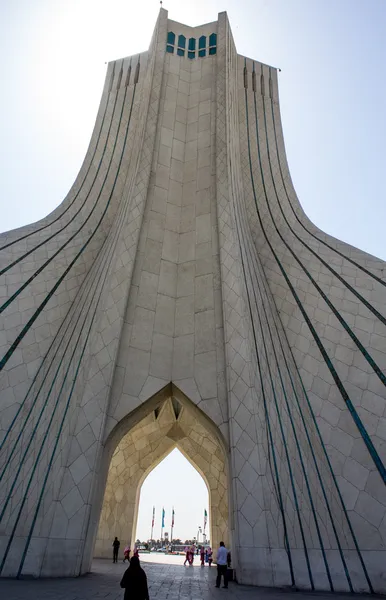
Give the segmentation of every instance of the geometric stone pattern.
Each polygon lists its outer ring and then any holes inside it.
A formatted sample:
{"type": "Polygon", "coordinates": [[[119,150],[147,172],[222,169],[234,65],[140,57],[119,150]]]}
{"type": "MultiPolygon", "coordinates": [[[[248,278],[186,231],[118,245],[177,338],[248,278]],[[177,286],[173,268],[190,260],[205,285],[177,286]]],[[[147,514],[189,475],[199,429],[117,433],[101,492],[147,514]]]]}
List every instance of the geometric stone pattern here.
{"type": "Polygon", "coordinates": [[[176,446],[202,475],[208,488],[210,513],[214,523],[210,523],[210,539],[215,549],[221,540],[228,542],[228,506],[226,457],[220,443],[205,426],[205,420],[200,419],[200,414],[189,409],[189,404],[185,404],[177,418],[170,398],[164,402],[157,412],[152,411],[145,417],[122,438],[112,457],[109,469],[94,553],[96,557],[111,558],[111,540],[116,536],[133,547],[135,540],[137,518],[139,505],[138,500],[142,484],[149,472],[170,453],[176,446]]]}
{"type": "Polygon", "coordinates": [[[202,466],[205,430],[222,446],[233,563],[240,582],[273,586],[292,584],[306,589],[385,592],[386,536],[386,410],[385,263],[318,230],[305,216],[293,188],[286,159],[280,116],[277,70],[237,54],[226,13],[220,13],[218,21],[193,28],[171,21],[161,9],[148,52],[110,63],[91,143],[76,181],[61,206],[40,222],[0,235],[0,575],[73,576],[89,571],[99,522],[98,544],[112,535],[112,512],[123,509],[121,500],[112,498],[112,478],[121,477],[118,488],[131,499],[125,508],[134,527],[141,478],[173,447],[191,443],[195,426],[198,447],[185,452],[206,479],[212,498],[217,496],[208,481],[209,463],[202,466]],[[168,30],[190,39],[217,33],[217,54],[194,60],[165,52],[168,30]],[[169,414],[170,398],[178,396],[184,408],[170,435],[152,420],[156,407],[169,414]],[[157,438],[149,455],[132,455],[127,449],[149,436],[157,438]]]}

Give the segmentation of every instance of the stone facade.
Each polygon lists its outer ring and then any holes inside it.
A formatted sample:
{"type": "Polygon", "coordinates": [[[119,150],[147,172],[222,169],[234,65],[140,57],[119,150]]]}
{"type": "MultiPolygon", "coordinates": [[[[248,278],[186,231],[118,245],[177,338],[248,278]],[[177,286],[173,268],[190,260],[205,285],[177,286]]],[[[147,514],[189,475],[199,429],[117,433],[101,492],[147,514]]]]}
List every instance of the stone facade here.
{"type": "Polygon", "coordinates": [[[208,482],[214,541],[227,530],[238,581],[260,585],[295,585],[304,589],[386,592],[386,508],[385,473],[386,410],[385,263],[318,230],[304,215],[292,185],[286,159],[279,109],[277,72],[272,68],[237,54],[226,13],[219,13],[218,21],[194,28],[173,22],[162,8],[148,52],[110,63],[93,135],[80,173],[64,202],[43,221],[0,235],[0,371],[0,571],[2,576],[74,576],[88,571],[94,551],[103,555],[105,543],[125,517],[134,527],[138,494],[143,478],[172,447],[180,447],[208,482]]]}

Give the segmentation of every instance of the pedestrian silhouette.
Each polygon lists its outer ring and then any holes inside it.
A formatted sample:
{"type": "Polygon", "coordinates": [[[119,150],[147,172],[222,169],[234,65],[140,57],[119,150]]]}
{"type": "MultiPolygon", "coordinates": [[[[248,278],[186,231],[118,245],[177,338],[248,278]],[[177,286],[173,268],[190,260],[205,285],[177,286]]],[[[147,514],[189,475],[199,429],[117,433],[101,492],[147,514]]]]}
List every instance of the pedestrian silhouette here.
{"type": "Polygon", "coordinates": [[[116,536],[115,538],[112,545],[113,547],[113,561],[115,564],[118,560],[118,553],[120,545],[120,542],[116,536]]]}
{"type": "Polygon", "coordinates": [[[143,569],[141,568],[139,559],[137,556],[133,556],[130,561],[130,565],[125,572],[119,586],[125,589],[124,600],[149,600],[148,588],[146,575],[143,569]]]}

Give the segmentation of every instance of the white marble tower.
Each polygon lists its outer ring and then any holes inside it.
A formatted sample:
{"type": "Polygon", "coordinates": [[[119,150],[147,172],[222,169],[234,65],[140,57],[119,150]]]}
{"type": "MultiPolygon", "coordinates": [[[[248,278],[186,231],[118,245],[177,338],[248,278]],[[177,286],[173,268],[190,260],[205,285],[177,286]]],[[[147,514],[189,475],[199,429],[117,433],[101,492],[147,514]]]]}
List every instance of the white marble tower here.
{"type": "Polygon", "coordinates": [[[91,142],[76,181],[61,205],[43,221],[0,235],[0,574],[7,577],[75,576],[88,571],[92,557],[110,552],[112,534],[130,540],[135,530],[140,485],[147,474],[173,447],[179,447],[204,477],[209,490],[213,545],[223,537],[230,546],[239,583],[274,586],[293,585],[306,589],[386,592],[386,376],[386,263],[318,231],[303,213],[290,179],[281,126],[276,69],[237,54],[226,13],[220,13],[217,21],[194,28],[169,20],[167,12],[161,8],[149,51],[110,63],[91,142]]]}

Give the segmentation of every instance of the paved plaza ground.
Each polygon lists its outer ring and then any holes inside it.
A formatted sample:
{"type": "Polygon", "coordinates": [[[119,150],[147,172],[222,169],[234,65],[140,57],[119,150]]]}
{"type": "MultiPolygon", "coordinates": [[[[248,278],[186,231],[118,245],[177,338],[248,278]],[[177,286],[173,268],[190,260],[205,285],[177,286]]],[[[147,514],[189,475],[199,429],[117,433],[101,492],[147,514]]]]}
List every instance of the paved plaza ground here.
{"type": "MultiPolygon", "coordinates": [[[[216,567],[202,569],[196,556],[197,566],[192,567],[182,566],[184,557],[168,557],[153,554],[142,556],[142,564],[147,574],[148,579],[150,600],[295,600],[306,600],[310,598],[327,599],[332,600],[331,594],[299,592],[237,585],[231,581],[228,590],[215,588],[216,567]]],[[[126,567],[121,561],[116,564],[106,560],[94,560],[92,572],[85,576],[73,579],[8,580],[0,580],[0,600],[81,600],[123,600],[123,591],[118,584],[126,567]]],[[[347,599],[348,594],[334,594],[333,598],[347,599]]],[[[361,596],[361,598],[370,598],[370,596],[361,596]]]]}

